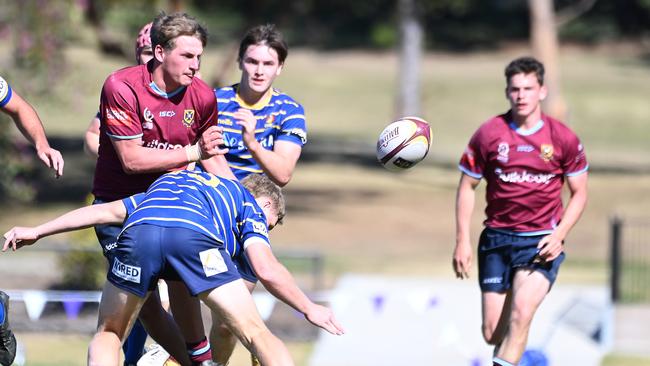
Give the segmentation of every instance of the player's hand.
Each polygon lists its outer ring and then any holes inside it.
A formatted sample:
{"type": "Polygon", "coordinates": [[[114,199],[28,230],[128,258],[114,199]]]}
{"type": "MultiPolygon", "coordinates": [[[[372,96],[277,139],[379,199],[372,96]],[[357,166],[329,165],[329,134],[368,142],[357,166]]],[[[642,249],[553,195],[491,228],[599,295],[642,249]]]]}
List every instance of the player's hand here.
{"type": "Polygon", "coordinates": [[[547,262],[551,261],[555,259],[563,252],[564,248],[564,242],[563,238],[559,237],[554,233],[552,233],[542,238],[536,247],[540,250],[537,256],[542,262],[547,262]]]}
{"type": "Polygon", "coordinates": [[[219,126],[211,126],[203,132],[198,142],[200,150],[201,155],[201,159],[206,159],[211,157],[215,155],[222,155],[228,152],[228,148],[220,148],[224,145],[223,134],[223,127],[219,126]]]}
{"type": "Polygon", "coordinates": [[[337,335],[341,335],[345,333],[344,329],[336,319],[332,311],[328,308],[317,304],[313,304],[308,310],[305,314],[305,318],[310,322],[315,325],[327,331],[332,334],[337,335]]]}
{"type": "Polygon", "coordinates": [[[256,143],[255,132],[257,125],[257,120],[252,111],[248,109],[240,108],[233,115],[235,120],[238,125],[242,126],[242,139],[246,147],[249,148],[251,144],[256,143]]]}
{"type": "Polygon", "coordinates": [[[453,268],[457,278],[462,279],[469,278],[469,272],[471,268],[472,256],[472,249],[470,243],[457,243],[453,254],[452,263],[453,268]]]}
{"type": "Polygon", "coordinates": [[[14,251],[23,247],[34,244],[40,237],[36,229],[32,227],[14,227],[8,231],[4,235],[5,241],[2,250],[3,252],[10,248],[14,251]]]}
{"type": "Polygon", "coordinates": [[[63,175],[64,161],[60,152],[48,146],[43,148],[37,148],[36,153],[40,160],[49,168],[53,169],[55,173],[55,177],[58,178],[63,175]]]}

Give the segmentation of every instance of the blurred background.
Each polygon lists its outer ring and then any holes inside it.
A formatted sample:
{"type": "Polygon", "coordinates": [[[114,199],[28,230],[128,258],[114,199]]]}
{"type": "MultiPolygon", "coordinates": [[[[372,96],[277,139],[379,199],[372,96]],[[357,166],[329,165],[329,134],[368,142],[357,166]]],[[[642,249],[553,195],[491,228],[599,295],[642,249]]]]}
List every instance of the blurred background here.
{"type": "MultiPolygon", "coordinates": [[[[262,290],[256,293],[259,307],[274,331],[287,341],[299,365],[366,365],[407,364],[488,365],[490,351],[480,339],[480,303],[475,268],[469,281],[454,280],[450,260],[455,241],[454,205],[458,160],[471,134],[485,120],[506,110],[504,67],[513,58],[530,54],[545,62],[550,96],[544,105],[546,112],[565,121],[582,139],[590,164],[590,200],[586,211],[566,242],[567,258],[555,287],[540,310],[539,325],[534,324],[530,345],[544,354],[550,365],[650,365],[650,214],[650,22],[649,0],[366,0],[360,1],[202,0],[0,0],[0,75],[38,110],[52,146],[64,153],[65,175],[57,180],[41,166],[9,117],[0,114],[0,229],[37,224],[88,202],[95,162],[83,150],[82,135],[97,110],[102,83],[111,72],[134,63],[134,40],[139,28],[162,11],[184,11],[198,18],[209,30],[209,41],[202,60],[201,77],[214,88],[239,82],[236,49],[245,29],[260,23],[276,23],[290,43],[289,57],[275,86],[304,104],[310,136],[291,183],[285,189],[289,211],[284,225],[273,231],[274,250],[312,296],[331,305],[348,328],[348,335],[337,339],[318,333],[292,311],[270,299],[262,290]],[[375,143],[386,124],[404,115],[418,115],[431,123],[434,141],[427,158],[409,171],[389,173],[376,163],[375,143]]],[[[12,295],[10,319],[21,344],[20,365],[81,365],[96,321],[97,295],[105,276],[105,263],[91,230],[48,238],[35,247],[0,255],[0,287],[12,295]]],[[[481,186],[471,232],[477,239],[484,215],[481,186]]],[[[247,364],[245,353],[240,349],[234,365],[247,364]]]]}

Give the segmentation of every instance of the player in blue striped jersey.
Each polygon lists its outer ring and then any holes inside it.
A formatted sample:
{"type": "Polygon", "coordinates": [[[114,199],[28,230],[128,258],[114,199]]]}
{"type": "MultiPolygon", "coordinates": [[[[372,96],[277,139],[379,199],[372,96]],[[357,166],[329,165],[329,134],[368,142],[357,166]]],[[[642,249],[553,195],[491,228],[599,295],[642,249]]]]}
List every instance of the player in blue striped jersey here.
{"type": "Polygon", "coordinates": [[[238,62],[241,73],[240,83],[215,90],[217,99],[218,125],[223,127],[224,142],[229,151],[224,157],[218,157],[220,175],[240,179],[252,173],[262,173],[270,177],[277,185],[284,186],[289,182],[303,147],[307,140],[307,132],[303,107],[288,95],[271,86],[275,79],[281,74],[288,52],[288,47],[281,34],[274,26],[269,24],[254,27],[247,32],[240,44],[238,62]]]}
{"type": "Polygon", "coordinates": [[[182,171],[167,174],[157,180],[146,193],[129,197],[123,200],[80,208],[34,228],[14,227],[5,234],[4,251],[11,247],[15,249],[32,244],[42,237],[98,224],[122,222],[128,216],[113,253],[100,307],[99,327],[89,349],[89,361],[104,364],[117,364],[120,342],[133,322],[146,296],[154,289],[158,278],[175,275],[183,279],[192,294],[197,295],[215,312],[219,313],[243,344],[259,356],[264,365],[293,365],[285,346],[269,332],[256,310],[250,294],[234,262],[244,250],[251,266],[266,288],[274,295],[304,314],[310,322],[334,334],[342,334],[343,330],[329,309],[311,302],[297,286],[293,278],[273,255],[269,244],[267,231],[280,221],[284,212],[281,190],[265,176],[253,175],[244,180],[245,189],[239,182],[219,178],[201,171],[182,171]]]}

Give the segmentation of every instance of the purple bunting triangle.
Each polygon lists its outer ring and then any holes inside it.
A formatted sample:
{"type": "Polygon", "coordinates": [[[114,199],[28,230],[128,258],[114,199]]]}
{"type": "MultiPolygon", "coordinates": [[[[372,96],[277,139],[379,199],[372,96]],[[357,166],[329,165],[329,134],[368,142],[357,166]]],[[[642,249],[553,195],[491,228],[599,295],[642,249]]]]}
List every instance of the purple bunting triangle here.
{"type": "Polygon", "coordinates": [[[382,295],[377,295],[373,297],[373,305],[375,312],[380,312],[384,309],[383,308],[385,301],[385,297],[382,295]]]}
{"type": "Polygon", "coordinates": [[[64,308],[66,315],[68,319],[76,319],[78,316],[83,305],[83,302],[78,300],[64,300],[63,303],[64,308]]]}

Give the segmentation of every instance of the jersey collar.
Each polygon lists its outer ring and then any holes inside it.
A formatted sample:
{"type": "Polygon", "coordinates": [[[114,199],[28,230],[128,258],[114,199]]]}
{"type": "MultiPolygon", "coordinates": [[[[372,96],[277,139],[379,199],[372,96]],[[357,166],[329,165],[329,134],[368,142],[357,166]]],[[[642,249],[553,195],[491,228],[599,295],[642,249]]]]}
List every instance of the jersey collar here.
{"type": "Polygon", "coordinates": [[[149,84],[149,86],[152,90],[152,91],[158,95],[168,99],[180,93],[187,88],[185,87],[187,86],[182,86],[178,88],[170,93],[167,93],[159,88],[153,81],[149,84]]]}
{"type": "Polygon", "coordinates": [[[257,110],[261,109],[268,105],[274,93],[274,91],[272,87],[264,94],[260,100],[253,104],[249,104],[244,101],[240,96],[239,91],[239,84],[234,86],[235,92],[235,101],[241,106],[248,109],[257,110]]]}

